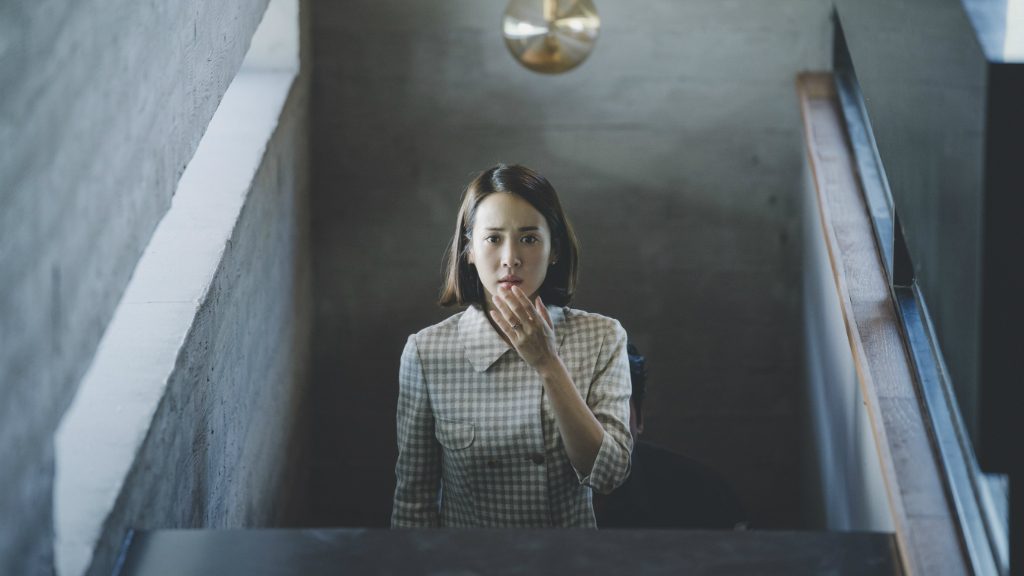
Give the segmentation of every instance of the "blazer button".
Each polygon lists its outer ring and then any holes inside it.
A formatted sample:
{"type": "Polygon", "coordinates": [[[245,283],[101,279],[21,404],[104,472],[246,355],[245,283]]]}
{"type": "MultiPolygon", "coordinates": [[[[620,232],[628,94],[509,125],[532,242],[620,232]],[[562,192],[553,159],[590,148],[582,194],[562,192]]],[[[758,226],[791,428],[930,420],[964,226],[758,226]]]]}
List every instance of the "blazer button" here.
{"type": "Polygon", "coordinates": [[[544,463],[545,459],[544,455],[540,453],[535,453],[530,456],[530,458],[534,464],[540,465],[544,463]]]}
{"type": "Polygon", "coordinates": [[[487,461],[487,466],[490,468],[495,468],[499,467],[499,463],[496,459],[492,459],[487,461]]]}

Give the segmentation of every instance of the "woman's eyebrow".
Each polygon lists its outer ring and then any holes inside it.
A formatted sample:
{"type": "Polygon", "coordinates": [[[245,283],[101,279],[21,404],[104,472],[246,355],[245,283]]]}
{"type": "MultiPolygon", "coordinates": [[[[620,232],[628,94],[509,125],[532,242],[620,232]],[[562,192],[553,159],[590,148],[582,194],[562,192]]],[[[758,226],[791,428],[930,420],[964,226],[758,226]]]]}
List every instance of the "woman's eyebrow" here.
{"type": "MultiPolygon", "coordinates": [[[[536,231],[540,229],[539,227],[535,226],[528,226],[526,227],[521,227],[518,229],[520,232],[531,231],[536,231]]],[[[503,231],[506,229],[499,227],[487,227],[486,230],[491,231],[503,231]]]]}

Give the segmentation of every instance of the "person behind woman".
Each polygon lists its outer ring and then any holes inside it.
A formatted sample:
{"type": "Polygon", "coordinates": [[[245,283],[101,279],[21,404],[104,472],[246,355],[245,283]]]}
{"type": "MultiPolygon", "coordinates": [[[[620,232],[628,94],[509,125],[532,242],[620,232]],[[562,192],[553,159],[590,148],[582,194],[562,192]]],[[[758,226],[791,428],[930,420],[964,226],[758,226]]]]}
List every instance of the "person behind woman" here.
{"type": "Polygon", "coordinates": [[[467,305],[467,309],[410,336],[403,351],[399,374],[396,483],[391,520],[392,527],[596,527],[591,490],[607,494],[628,477],[632,444],[629,426],[630,377],[625,332],[617,320],[567,307],[575,292],[579,254],[578,242],[553,187],[544,177],[524,166],[499,164],[481,173],[465,189],[455,231],[445,262],[446,274],[439,302],[442,306],[467,305]]]}

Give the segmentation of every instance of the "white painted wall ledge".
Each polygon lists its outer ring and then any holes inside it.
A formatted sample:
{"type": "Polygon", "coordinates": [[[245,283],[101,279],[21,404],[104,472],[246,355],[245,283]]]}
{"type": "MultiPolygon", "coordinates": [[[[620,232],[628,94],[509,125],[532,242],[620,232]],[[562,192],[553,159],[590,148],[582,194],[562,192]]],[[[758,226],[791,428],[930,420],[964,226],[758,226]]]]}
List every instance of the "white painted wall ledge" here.
{"type": "Polygon", "coordinates": [[[55,436],[56,462],[55,483],[55,557],[58,574],[65,576],[85,574],[90,565],[94,549],[148,433],[149,427],[200,308],[204,303],[296,76],[295,72],[257,72],[244,69],[230,85],[193,158],[183,174],[171,206],[141,258],[88,371],[55,436]]]}

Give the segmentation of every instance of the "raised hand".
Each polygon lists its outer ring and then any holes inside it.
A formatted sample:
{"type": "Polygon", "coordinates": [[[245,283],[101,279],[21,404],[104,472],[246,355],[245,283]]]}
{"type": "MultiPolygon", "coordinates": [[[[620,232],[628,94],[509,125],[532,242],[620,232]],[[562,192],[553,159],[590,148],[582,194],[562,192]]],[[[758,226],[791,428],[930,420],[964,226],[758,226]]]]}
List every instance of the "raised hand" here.
{"type": "Polygon", "coordinates": [[[558,361],[557,350],[553,323],[539,295],[533,303],[518,286],[513,286],[510,290],[497,293],[493,297],[494,309],[489,312],[494,321],[524,361],[536,369],[540,370],[558,361]]]}

